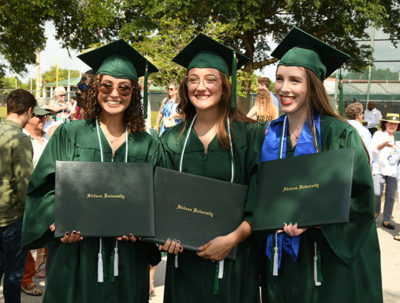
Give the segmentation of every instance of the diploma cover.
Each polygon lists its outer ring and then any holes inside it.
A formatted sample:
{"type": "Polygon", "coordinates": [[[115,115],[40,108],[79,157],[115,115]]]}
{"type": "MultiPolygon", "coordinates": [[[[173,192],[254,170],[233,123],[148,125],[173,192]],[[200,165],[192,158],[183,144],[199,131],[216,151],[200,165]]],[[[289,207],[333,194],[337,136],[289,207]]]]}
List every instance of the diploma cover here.
{"type": "Polygon", "coordinates": [[[283,223],[297,223],[301,227],[315,226],[336,223],[344,223],[349,221],[349,214],[353,169],[354,148],[346,148],[337,150],[305,155],[292,158],[262,162],[258,178],[258,185],[256,203],[253,215],[252,231],[283,229],[283,223]]]}
{"type": "Polygon", "coordinates": [[[394,134],[394,140],[396,141],[400,141],[400,131],[395,131],[394,134]]]}
{"type": "MultiPolygon", "coordinates": [[[[244,209],[247,198],[247,186],[191,174],[157,167],[155,174],[154,186],[155,192],[155,230],[156,236],[152,241],[164,244],[167,238],[180,240],[182,246],[186,249],[198,252],[198,248],[218,236],[223,236],[232,232],[242,223],[244,215],[244,209]]],[[[236,251],[234,248],[228,258],[234,259],[236,251]]]]}
{"type": "Polygon", "coordinates": [[[56,161],[55,207],[55,237],[62,237],[68,230],[69,234],[73,230],[80,231],[83,237],[115,237],[131,233],[135,236],[154,236],[154,210],[153,187],[153,166],[149,163],[123,163],[101,162],[80,162],[56,161]]]}

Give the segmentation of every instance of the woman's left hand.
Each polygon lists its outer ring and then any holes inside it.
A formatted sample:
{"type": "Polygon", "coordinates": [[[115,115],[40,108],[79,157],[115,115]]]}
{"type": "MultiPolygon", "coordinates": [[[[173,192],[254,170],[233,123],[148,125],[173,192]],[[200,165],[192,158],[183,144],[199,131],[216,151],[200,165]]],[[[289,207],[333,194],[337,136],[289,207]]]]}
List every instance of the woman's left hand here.
{"type": "Polygon", "coordinates": [[[117,238],[118,241],[126,241],[135,242],[139,239],[140,241],[140,238],[133,237],[135,236],[131,233],[130,232],[129,236],[125,235],[118,237],[117,238]]]}
{"type": "Polygon", "coordinates": [[[228,256],[231,251],[236,245],[234,240],[232,238],[230,234],[226,236],[220,236],[213,239],[204,245],[199,248],[200,252],[197,253],[198,256],[213,261],[217,261],[224,260],[228,256]]]}
{"type": "Polygon", "coordinates": [[[298,236],[300,235],[308,229],[306,228],[299,228],[297,223],[293,224],[295,225],[291,224],[287,225],[288,224],[284,223],[283,231],[287,234],[292,237],[298,236]]]}

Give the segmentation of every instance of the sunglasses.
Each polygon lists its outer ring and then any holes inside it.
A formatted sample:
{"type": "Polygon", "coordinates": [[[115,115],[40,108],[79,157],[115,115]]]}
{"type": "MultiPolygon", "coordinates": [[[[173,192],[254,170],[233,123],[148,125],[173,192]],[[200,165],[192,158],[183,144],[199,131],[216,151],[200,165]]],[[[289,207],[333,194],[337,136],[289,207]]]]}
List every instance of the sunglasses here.
{"type": "MultiPolygon", "coordinates": [[[[120,85],[116,88],[117,90],[119,95],[122,96],[129,96],[133,88],[127,85],[120,85]]],[[[100,86],[100,92],[104,94],[111,94],[114,88],[112,84],[108,83],[101,83],[100,86]]]]}
{"type": "Polygon", "coordinates": [[[85,92],[86,92],[87,88],[87,85],[83,83],[78,83],[77,86],[80,91],[85,92]]]}
{"type": "Polygon", "coordinates": [[[67,95],[65,94],[61,94],[58,96],[64,97],[67,95]]]}

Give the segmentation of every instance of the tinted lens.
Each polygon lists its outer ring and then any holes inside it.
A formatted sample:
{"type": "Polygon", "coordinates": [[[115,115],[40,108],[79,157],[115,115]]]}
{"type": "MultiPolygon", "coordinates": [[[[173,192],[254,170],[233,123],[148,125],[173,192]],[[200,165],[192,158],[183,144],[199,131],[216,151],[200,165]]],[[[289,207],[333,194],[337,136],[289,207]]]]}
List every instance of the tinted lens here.
{"type": "MultiPolygon", "coordinates": [[[[100,86],[100,92],[102,92],[104,94],[111,94],[113,90],[114,89],[112,85],[107,83],[101,83],[100,86]]],[[[117,90],[119,95],[122,96],[128,96],[131,92],[131,87],[123,85],[122,85],[117,88],[117,90]]]]}

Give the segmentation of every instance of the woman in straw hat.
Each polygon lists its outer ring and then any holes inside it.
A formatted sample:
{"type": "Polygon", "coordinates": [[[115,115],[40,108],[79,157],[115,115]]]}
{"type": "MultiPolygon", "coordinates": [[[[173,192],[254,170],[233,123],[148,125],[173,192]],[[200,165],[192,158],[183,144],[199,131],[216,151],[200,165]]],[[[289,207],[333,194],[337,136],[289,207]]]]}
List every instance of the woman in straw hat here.
{"type": "Polygon", "coordinates": [[[371,146],[373,157],[373,174],[375,194],[375,218],[379,216],[381,209],[381,202],[384,186],[386,183],[385,197],[385,201],[382,226],[393,231],[394,227],[391,223],[390,224],[397,187],[397,167],[389,164],[388,157],[393,153],[395,146],[394,132],[397,131],[400,121],[399,114],[388,113],[384,119],[381,119],[381,130],[375,132],[372,138],[371,146]]]}

